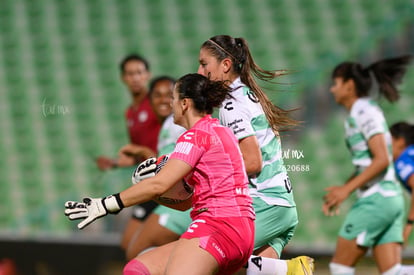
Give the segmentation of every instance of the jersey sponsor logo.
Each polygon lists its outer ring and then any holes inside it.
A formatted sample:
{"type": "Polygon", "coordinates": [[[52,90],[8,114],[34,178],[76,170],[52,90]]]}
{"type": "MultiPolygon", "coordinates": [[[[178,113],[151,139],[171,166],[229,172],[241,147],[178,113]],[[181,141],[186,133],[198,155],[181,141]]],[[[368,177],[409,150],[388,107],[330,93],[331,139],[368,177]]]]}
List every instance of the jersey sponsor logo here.
{"type": "Polygon", "coordinates": [[[247,188],[237,187],[239,188],[235,188],[235,193],[238,195],[249,195],[249,189],[247,188]]]}
{"type": "Polygon", "coordinates": [[[195,133],[193,132],[188,132],[183,135],[184,139],[189,140],[191,140],[195,133]]]}
{"type": "Polygon", "coordinates": [[[178,142],[174,151],[178,153],[180,153],[188,155],[191,150],[193,146],[193,144],[188,142],[178,142]]]}
{"type": "Polygon", "coordinates": [[[374,132],[379,130],[374,119],[371,118],[364,122],[362,126],[363,131],[369,135],[373,132],[374,132]]]}
{"type": "Polygon", "coordinates": [[[219,253],[220,254],[222,258],[226,258],[226,256],[222,249],[221,249],[219,245],[214,242],[213,241],[212,245],[219,253]]]}
{"type": "Polygon", "coordinates": [[[228,111],[230,111],[234,109],[232,106],[233,102],[231,101],[227,102],[224,106],[224,110],[225,109],[228,111]]]}
{"type": "Polygon", "coordinates": [[[239,128],[241,129],[234,130],[233,133],[236,135],[239,133],[243,132],[247,129],[243,128],[239,128]]]}
{"type": "Polygon", "coordinates": [[[243,132],[247,129],[243,128],[239,128],[239,124],[243,122],[243,119],[236,119],[231,122],[227,123],[227,127],[231,128],[233,132],[235,135],[239,133],[243,132]]]}
{"type": "Polygon", "coordinates": [[[142,123],[146,121],[148,118],[148,113],[145,111],[141,111],[138,115],[138,121],[142,123]]]}
{"type": "Polygon", "coordinates": [[[237,126],[237,124],[241,123],[242,121],[243,123],[243,119],[237,119],[233,120],[234,121],[228,123],[227,126],[230,128],[237,126]]]}

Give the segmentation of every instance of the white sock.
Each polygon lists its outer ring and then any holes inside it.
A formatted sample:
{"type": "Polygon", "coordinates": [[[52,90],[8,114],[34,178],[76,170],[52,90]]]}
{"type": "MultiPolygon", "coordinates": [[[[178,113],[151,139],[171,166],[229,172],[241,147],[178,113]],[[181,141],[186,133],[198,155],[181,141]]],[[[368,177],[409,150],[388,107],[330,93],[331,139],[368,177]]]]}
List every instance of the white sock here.
{"type": "Polygon", "coordinates": [[[349,266],[341,265],[343,264],[332,263],[332,261],[329,265],[329,268],[332,275],[354,275],[355,271],[355,268],[349,266]]]}
{"type": "Polygon", "coordinates": [[[400,275],[407,275],[414,274],[414,265],[401,265],[400,275]]]}
{"type": "Polygon", "coordinates": [[[401,273],[400,274],[401,268],[401,264],[397,264],[395,265],[386,271],[387,272],[382,273],[382,275],[400,275],[401,273]]]}
{"type": "Polygon", "coordinates": [[[252,255],[249,259],[248,262],[248,266],[246,271],[246,275],[286,275],[287,273],[287,264],[285,260],[264,257],[252,255]]]}

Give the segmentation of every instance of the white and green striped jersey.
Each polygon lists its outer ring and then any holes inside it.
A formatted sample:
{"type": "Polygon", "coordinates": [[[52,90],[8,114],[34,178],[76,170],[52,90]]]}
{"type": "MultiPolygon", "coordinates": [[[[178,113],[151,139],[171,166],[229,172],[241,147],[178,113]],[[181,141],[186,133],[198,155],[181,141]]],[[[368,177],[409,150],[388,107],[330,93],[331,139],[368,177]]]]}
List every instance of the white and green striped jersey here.
{"type": "Polygon", "coordinates": [[[234,89],[231,94],[234,98],[229,98],[224,101],[219,111],[219,118],[222,124],[232,129],[238,141],[249,136],[256,135],[260,148],[262,156],[262,171],[255,177],[250,177],[250,195],[253,197],[260,197],[267,203],[271,205],[277,205],[291,207],[295,206],[294,199],[290,182],[282,157],[282,151],[280,137],[275,135],[267,120],[264,112],[258,100],[250,89],[240,81],[240,77],[230,85],[234,89]]]}
{"type": "Polygon", "coordinates": [[[157,146],[158,156],[161,156],[173,152],[176,142],[179,136],[186,131],[186,129],[174,123],[173,119],[173,115],[171,114],[172,115],[168,116],[162,125],[158,138],[158,142],[157,146]]]}
{"type": "Polygon", "coordinates": [[[351,153],[352,161],[356,168],[356,172],[360,173],[370,165],[372,161],[372,155],[368,146],[368,142],[370,138],[377,134],[383,134],[386,141],[390,163],[387,169],[377,177],[367,183],[362,187],[358,189],[357,193],[359,197],[366,197],[378,192],[387,197],[399,195],[401,191],[400,187],[396,179],[392,157],[392,149],[391,136],[385,119],[382,111],[376,103],[376,102],[368,98],[359,98],[352,106],[348,117],[345,122],[346,143],[351,153]]]}

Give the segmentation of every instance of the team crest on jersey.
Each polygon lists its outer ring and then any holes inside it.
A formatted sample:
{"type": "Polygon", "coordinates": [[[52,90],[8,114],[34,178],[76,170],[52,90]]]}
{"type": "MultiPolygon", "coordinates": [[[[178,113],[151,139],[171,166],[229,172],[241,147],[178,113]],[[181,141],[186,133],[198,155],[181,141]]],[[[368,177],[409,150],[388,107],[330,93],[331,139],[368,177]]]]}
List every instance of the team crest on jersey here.
{"type": "Polygon", "coordinates": [[[145,111],[141,111],[138,115],[138,121],[142,123],[146,121],[148,118],[148,113],[145,111]]]}

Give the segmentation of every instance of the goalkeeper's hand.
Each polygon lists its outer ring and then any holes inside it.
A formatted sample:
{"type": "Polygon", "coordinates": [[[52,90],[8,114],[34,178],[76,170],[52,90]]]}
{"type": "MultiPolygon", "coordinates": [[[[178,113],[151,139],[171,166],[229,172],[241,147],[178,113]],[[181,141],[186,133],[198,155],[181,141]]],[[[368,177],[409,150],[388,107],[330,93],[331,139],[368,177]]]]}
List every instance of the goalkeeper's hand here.
{"type": "Polygon", "coordinates": [[[147,178],[149,178],[155,176],[157,168],[157,158],[153,157],[152,157],[140,163],[135,170],[132,176],[132,183],[135,184],[147,178]]]}
{"type": "Polygon", "coordinates": [[[70,220],[83,219],[77,226],[80,229],[82,229],[97,219],[106,215],[109,213],[115,214],[121,211],[124,207],[122,202],[118,193],[104,198],[84,198],[83,202],[69,201],[65,202],[65,214],[70,220]]]}

